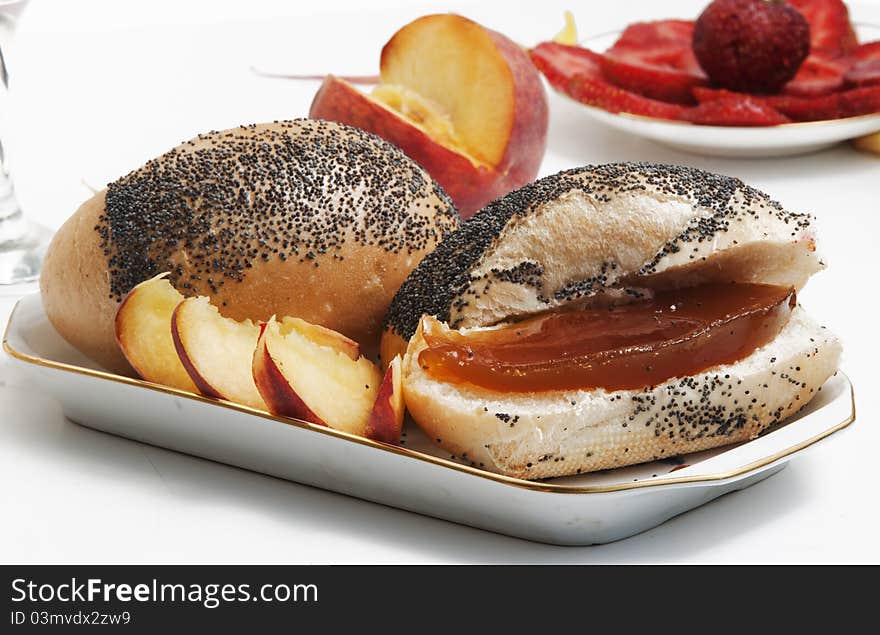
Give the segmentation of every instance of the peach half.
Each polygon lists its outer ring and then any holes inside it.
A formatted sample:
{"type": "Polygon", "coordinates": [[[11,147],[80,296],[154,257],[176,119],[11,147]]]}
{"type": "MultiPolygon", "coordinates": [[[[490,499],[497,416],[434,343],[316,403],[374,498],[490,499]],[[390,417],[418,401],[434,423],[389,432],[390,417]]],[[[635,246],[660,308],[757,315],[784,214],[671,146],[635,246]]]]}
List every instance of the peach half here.
{"type": "Polygon", "coordinates": [[[440,14],[421,17],[399,29],[382,49],[380,65],[381,82],[369,96],[337,76],[328,76],[313,99],[309,117],[341,122],[373,133],[396,145],[428,171],[450,196],[466,219],[489,202],[535,179],[545,152],[548,121],[547,99],[539,74],[522,48],[506,37],[457,14],[440,14]]]}

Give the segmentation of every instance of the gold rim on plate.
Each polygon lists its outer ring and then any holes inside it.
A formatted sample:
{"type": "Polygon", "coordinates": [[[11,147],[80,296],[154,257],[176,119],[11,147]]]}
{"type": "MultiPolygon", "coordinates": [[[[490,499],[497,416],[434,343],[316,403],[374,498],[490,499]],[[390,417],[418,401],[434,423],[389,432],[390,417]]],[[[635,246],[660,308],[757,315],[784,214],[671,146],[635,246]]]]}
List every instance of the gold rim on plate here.
{"type": "Polygon", "coordinates": [[[5,328],[3,338],[3,350],[17,360],[39,366],[133,386],[209,404],[233,410],[328,435],[338,437],[380,450],[445,467],[474,476],[529,490],[566,494],[604,493],[660,486],[724,480],[739,476],[766,466],[791,455],[811,445],[850,425],[856,419],[854,390],[850,381],[851,414],[843,421],[804,441],[731,471],[708,475],[669,477],[617,484],[584,486],[562,485],[516,478],[490,472],[399,446],[383,443],[348,433],[290,418],[273,415],[267,412],[227,401],[208,398],[204,396],[142,380],[47,359],[15,350],[8,342],[9,331],[22,300],[18,300],[13,308],[5,328]]]}

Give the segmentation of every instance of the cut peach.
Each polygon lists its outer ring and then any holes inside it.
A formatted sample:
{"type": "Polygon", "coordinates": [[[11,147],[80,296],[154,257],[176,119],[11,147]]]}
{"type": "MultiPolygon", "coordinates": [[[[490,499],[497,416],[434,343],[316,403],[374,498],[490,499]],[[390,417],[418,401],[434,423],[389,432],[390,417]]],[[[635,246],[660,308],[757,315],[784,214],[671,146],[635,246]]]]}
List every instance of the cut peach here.
{"type": "Polygon", "coordinates": [[[282,334],[295,330],[316,344],[330,347],[344,354],[355,362],[360,356],[360,346],[357,342],[334,330],[293,317],[285,317],[281,320],[280,327],[282,334]]]}
{"type": "Polygon", "coordinates": [[[313,101],[309,116],[342,122],[374,133],[396,145],[426,169],[450,195],[465,219],[493,199],[534,180],[545,152],[548,121],[547,103],[541,79],[525,52],[511,40],[468,19],[451,13],[421,17],[401,28],[381,50],[381,84],[368,97],[340,78],[327,77],[313,101]]]}
{"type": "Polygon", "coordinates": [[[388,443],[395,443],[399,441],[402,429],[404,413],[404,402],[402,388],[401,359],[398,355],[391,362],[386,371],[381,384],[372,410],[369,417],[364,435],[369,438],[388,443]]]}
{"type": "Polygon", "coordinates": [[[403,87],[433,105],[449,118],[450,123],[460,138],[463,149],[483,163],[497,166],[503,158],[512,132],[516,106],[515,81],[507,59],[490,31],[478,24],[460,16],[445,14],[422,17],[400,28],[383,48],[380,63],[382,84],[403,87]]]}
{"type": "Polygon", "coordinates": [[[184,298],[165,277],[163,273],[134,287],[127,295],[117,310],[115,321],[115,335],[121,351],[134,369],[145,380],[192,392],[199,392],[196,386],[178,358],[171,333],[171,321],[174,310],[184,298]]]}
{"type": "Polygon", "coordinates": [[[180,302],[173,312],[171,322],[171,335],[180,361],[194,383],[204,395],[223,399],[255,408],[266,410],[266,405],[255,385],[251,371],[251,361],[259,337],[260,327],[248,320],[240,322],[222,316],[217,308],[211,304],[207,297],[193,297],[180,302]]]}
{"type": "Polygon", "coordinates": [[[276,414],[297,418],[354,434],[364,435],[383,379],[380,370],[364,356],[354,360],[339,348],[314,341],[297,328],[286,328],[273,318],[263,326],[252,360],[253,379],[269,410],[276,414]]]}

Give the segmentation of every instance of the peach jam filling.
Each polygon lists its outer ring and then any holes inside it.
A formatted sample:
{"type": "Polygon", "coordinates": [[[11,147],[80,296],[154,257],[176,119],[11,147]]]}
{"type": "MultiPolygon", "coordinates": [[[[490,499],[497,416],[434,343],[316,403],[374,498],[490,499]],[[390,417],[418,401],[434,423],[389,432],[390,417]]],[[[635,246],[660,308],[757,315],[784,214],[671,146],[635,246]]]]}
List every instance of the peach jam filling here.
{"type": "Polygon", "coordinates": [[[602,388],[610,390],[634,389],[657,384],[671,378],[693,375],[722,364],[728,364],[744,358],[776,337],[789,319],[797,300],[794,288],[752,283],[719,283],[659,292],[649,300],[584,310],[559,310],[492,330],[466,333],[429,328],[423,332],[428,347],[419,352],[419,363],[428,374],[441,381],[471,384],[500,392],[521,392],[602,388]]]}

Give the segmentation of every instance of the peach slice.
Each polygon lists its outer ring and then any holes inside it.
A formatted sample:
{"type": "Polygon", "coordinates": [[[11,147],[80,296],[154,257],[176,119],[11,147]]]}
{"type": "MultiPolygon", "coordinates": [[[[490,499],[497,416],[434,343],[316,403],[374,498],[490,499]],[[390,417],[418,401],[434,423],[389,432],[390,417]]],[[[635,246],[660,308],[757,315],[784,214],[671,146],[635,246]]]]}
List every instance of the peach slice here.
{"type": "Polygon", "coordinates": [[[396,145],[426,169],[450,195],[465,219],[491,201],[535,179],[545,151],[548,117],[546,96],[538,73],[524,51],[508,38],[454,13],[423,16],[399,29],[384,47],[381,54],[381,83],[370,96],[360,92],[349,83],[332,75],[325,80],[312,102],[310,117],[338,121],[372,132],[396,145]]]}
{"type": "Polygon", "coordinates": [[[262,328],[252,360],[253,380],[271,413],[297,418],[358,435],[365,434],[383,377],[378,368],[364,356],[354,359],[338,348],[314,341],[297,328],[293,328],[272,318],[262,328]]]}
{"type": "Polygon", "coordinates": [[[334,330],[293,317],[284,317],[281,321],[281,333],[287,333],[294,329],[316,344],[333,348],[349,357],[352,361],[357,361],[360,356],[360,346],[357,342],[334,330]]]}
{"type": "Polygon", "coordinates": [[[368,420],[364,435],[369,438],[388,443],[398,443],[401,434],[405,409],[402,388],[401,359],[398,355],[391,362],[386,371],[381,384],[372,410],[368,420]]]}
{"type": "Polygon", "coordinates": [[[171,322],[171,335],[179,360],[201,393],[207,396],[218,398],[264,410],[266,405],[255,385],[251,371],[251,360],[259,337],[260,327],[249,320],[240,322],[222,316],[217,308],[211,304],[208,297],[192,297],[180,302],[173,312],[171,322]]]}
{"type": "Polygon", "coordinates": [[[118,345],[128,361],[138,374],[145,380],[196,393],[198,389],[181,363],[176,352],[170,329],[173,311],[184,298],[165,277],[166,272],[137,285],[128,293],[118,308],[115,318],[115,334],[118,345]]]}

